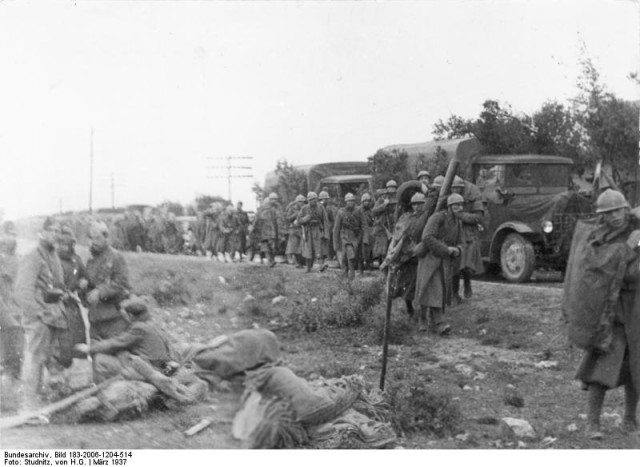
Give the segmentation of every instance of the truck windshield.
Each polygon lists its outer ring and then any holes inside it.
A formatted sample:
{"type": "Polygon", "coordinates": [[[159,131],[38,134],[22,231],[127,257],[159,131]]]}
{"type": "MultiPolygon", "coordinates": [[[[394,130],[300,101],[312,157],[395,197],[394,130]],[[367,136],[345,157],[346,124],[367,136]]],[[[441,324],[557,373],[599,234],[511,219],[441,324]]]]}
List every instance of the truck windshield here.
{"type": "Polygon", "coordinates": [[[570,166],[566,165],[520,164],[506,164],[505,182],[507,186],[520,187],[534,186],[549,187],[567,187],[569,182],[570,170],[570,166]]]}

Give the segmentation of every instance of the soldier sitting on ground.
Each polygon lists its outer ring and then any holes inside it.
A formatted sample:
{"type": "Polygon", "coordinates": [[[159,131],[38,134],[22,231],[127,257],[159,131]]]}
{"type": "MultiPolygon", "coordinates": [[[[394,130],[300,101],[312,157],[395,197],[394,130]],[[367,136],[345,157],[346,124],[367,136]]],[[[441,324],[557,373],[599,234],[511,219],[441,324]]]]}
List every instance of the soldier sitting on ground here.
{"type": "Polygon", "coordinates": [[[191,402],[194,398],[194,393],[182,382],[191,386],[199,387],[203,384],[195,375],[191,377],[174,379],[169,377],[175,373],[179,366],[173,359],[173,350],[166,335],[153,324],[147,302],[139,297],[133,297],[122,302],[122,306],[131,321],[131,325],[123,332],[109,339],[98,341],[92,341],[90,345],[79,343],[74,347],[79,351],[92,355],[94,359],[94,376],[97,384],[114,376],[121,375],[127,379],[147,381],[165,394],[181,402],[191,402]]]}

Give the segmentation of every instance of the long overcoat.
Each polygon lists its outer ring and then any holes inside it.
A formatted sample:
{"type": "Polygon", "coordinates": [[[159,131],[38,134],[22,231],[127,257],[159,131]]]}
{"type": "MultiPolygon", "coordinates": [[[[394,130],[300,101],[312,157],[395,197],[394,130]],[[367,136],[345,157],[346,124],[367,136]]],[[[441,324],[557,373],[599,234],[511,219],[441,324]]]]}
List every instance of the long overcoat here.
{"type": "Polygon", "coordinates": [[[300,211],[297,219],[303,230],[302,241],[302,254],[305,259],[320,259],[323,254],[323,241],[329,241],[330,237],[329,223],[327,213],[324,207],[319,203],[312,207],[310,204],[304,206],[300,211]]]}
{"type": "Polygon", "coordinates": [[[333,244],[335,251],[340,251],[343,256],[346,255],[348,259],[354,259],[356,256],[361,257],[363,253],[361,249],[364,245],[369,243],[369,230],[366,219],[362,211],[358,209],[349,209],[345,207],[339,210],[335,222],[333,233],[333,244]],[[348,246],[352,247],[350,250],[348,246]]]}
{"type": "Polygon", "coordinates": [[[285,254],[289,255],[292,254],[298,255],[302,253],[301,240],[301,227],[297,222],[298,215],[302,207],[300,203],[293,201],[287,208],[285,215],[285,219],[288,224],[288,235],[289,233],[285,254]]]}
{"type": "Polygon", "coordinates": [[[458,247],[461,251],[461,222],[449,211],[438,211],[429,218],[422,233],[421,239],[417,272],[415,303],[419,305],[439,308],[443,308],[451,302],[451,283],[453,272],[453,261],[449,254],[448,247],[458,247]]]}

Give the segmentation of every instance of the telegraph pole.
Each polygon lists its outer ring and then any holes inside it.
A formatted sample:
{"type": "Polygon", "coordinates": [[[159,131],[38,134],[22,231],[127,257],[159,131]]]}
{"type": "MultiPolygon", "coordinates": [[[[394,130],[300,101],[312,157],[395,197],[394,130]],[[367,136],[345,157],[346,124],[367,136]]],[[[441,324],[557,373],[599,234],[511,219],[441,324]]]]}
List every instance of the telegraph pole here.
{"type": "Polygon", "coordinates": [[[93,127],[91,127],[90,140],[90,169],[89,192],[89,214],[92,214],[92,206],[93,184],[93,127]]]}
{"type": "Polygon", "coordinates": [[[244,166],[232,165],[235,161],[242,160],[252,160],[254,156],[228,156],[224,157],[207,158],[219,161],[226,161],[225,166],[208,166],[207,169],[222,170],[226,170],[226,176],[217,174],[208,178],[227,178],[228,200],[232,202],[232,180],[236,178],[253,178],[253,175],[239,173],[235,173],[231,170],[252,170],[252,166],[244,166]]]}

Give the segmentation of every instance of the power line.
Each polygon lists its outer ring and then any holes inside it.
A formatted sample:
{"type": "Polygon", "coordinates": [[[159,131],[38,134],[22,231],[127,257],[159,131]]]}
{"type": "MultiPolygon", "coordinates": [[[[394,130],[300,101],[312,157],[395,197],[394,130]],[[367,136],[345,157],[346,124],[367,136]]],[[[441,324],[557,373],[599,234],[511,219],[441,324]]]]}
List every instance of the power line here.
{"type": "Polygon", "coordinates": [[[236,161],[241,160],[252,160],[254,156],[228,156],[224,157],[217,157],[207,158],[210,160],[214,160],[218,161],[225,160],[227,165],[219,166],[207,166],[208,169],[221,170],[227,170],[227,175],[215,175],[207,177],[209,178],[227,178],[228,196],[228,200],[232,201],[232,179],[241,178],[253,178],[253,175],[240,173],[232,173],[232,170],[251,170],[254,168],[250,166],[231,165],[236,161]]]}

